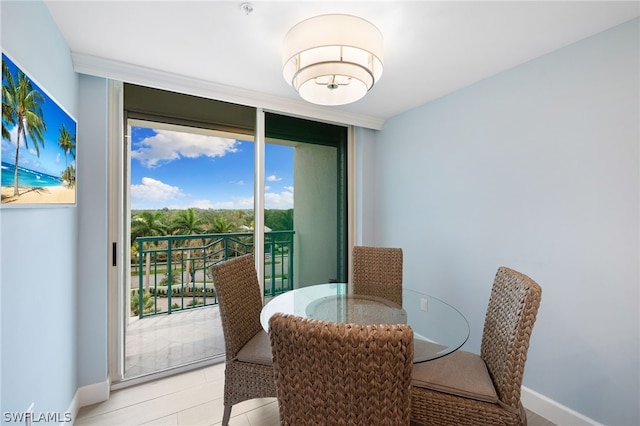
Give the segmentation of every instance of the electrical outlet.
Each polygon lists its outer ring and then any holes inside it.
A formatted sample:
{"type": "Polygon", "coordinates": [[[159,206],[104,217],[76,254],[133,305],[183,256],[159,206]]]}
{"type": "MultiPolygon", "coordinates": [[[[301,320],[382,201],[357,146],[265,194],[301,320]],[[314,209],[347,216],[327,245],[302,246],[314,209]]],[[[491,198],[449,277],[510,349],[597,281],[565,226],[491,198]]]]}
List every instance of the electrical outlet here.
{"type": "Polygon", "coordinates": [[[428,311],[429,309],[428,299],[424,298],[422,298],[421,301],[421,310],[424,311],[428,311]]]}

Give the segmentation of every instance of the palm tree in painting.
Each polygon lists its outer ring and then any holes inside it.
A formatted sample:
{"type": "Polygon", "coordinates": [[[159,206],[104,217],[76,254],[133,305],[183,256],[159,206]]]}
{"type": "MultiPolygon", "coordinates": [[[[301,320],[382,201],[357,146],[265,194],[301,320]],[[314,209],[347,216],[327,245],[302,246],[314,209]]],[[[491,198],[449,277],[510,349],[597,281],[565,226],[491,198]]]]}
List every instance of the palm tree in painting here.
{"type": "Polygon", "coordinates": [[[9,130],[4,123],[14,125],[15,125],[15,116],[13,104],[7,100],[10,98],[9,82],[13,80],[8,65],[5,61],[2,61],[2,80],[8,82],[2,86],[2,138],[10,141],[11,138],[9,130]]]}
{"type": "MultiPolygon", "coordinates": [[[[160,236],[166,234],[167,227],[161,220],[161,212],[157,211],[156,212],[144,211],[132,218],[131,227],[131,243],[133,244],[136,238],[144,236],[160,236]]],[[[150,253],[148,250],[146,254],[145,275],[145,290],[148,292],[150,285],[150,253]]]]}
{"type": "MultiPolygon", "coordinates": [[[[173,235],[188,235],[201,234],[204,232],[202,219],[197,217],[193,208],[187,208],[189,209],[180,211],[178,217],[173,222],[173,235]]],[[[191,258],[191,249],[187,248],[187,259],[186,266],[187,268],[186,273],[187,277],[191,277],[191,281],[195,283],[195,276],[190,273],[193,268],[193,261],[191,258]]],[[[191,240],[186,240],[186,243],[189,247],[191,240]]]]}
{"type": "Polygon", "coordinates": [[[69,187],[73,187],[75,184],[75,169],[73,165],[69,165],[63,172],[61,178],[62,180],[66,181],[69,187]]]}
{"type": "Polygon", "coordinates": [[[18,168],[20,147],[22,138],[26,149],[30,149],[28,134],[33,144],[33,148],[39,157],[41,144],[44,149],[44,137],[46,130],[41,104],[46,100],[40,91],[35,89],[30,79],[21,71],[17,70],[17,80],[10,72],[7,65],[3,62],[3,81],[2,96],[3,104],[2,108],[3,120],[2,136],[6,138],[9,132],[4,126],[4,120],[17,126],[17,133],[14,174],[14,196],[19,196],[18,168]]]}
{"type": "Polygon", "coordinates": [[[68,161],[68,155],[71,154],[75,160],[75,148],[76,150],[75,136],[72,136],[70,132],[63,123],[60,129],[60,135],[58,139],[58,145],[63,151],[65,155],[65,163],[66,167],[63,173],[62,178],[67,182],[69,186],[73,186],[75,183],[75,169],[73,166],[69,166],[68,161]]]}

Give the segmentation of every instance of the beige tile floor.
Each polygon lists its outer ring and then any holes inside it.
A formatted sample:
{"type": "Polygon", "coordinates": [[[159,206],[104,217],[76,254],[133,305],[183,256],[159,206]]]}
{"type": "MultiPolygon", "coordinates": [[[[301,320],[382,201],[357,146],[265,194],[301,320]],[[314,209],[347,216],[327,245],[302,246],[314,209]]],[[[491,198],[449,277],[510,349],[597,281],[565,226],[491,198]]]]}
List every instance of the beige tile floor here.
{"type": "MultiPolygon", "coordinates": [[[[75,425],[103,425],[126,426],[140,425],[177,426],[196,426],[221,425],[223,409],[224,364],[221,363],[139,385],[113,391],[108,401],[82,408],[75,420],[75,425]]],[[[230,426],[279,426],[278,406],[274,397],[247,401],[233,406],[230,426]]],[[[554,426],[550,422],[538,415],[528,411],[528,426],[554,426]]]]}
{"type": "MultiPolygon", "coordinates": [[[[224,344],[218,306],[213,306],[141,319],[132,319],[129,325],[126,344],[126,377],[129,378],[206,359],[217,359],[221,363],[137,385],[123,388],[112,392],[108,401],[82,408],[75,422],[76,425],[178,425],[197,426],[220,425],[223,409],[224,366],[223,362],[224,344]]],[[[230,426],[275,426],[279,424],[277,402],[273,397],[246,401],[233,407],[230,426]]],[[[554,426],[551,422],[528,410],[528,426],[554,426]]]]}
{"type": "MultiPolygon", "coordinates": [[[[112,392],[111,397],[105,402],[82,408],[74,424],[79,425],[116,425],[120,426],[139,425],[219,425],[222,419],[223,405],[224,364],[221,363],[193,371],[122,389],[112,392]]],[[[273,398],[246,401],[233,407],[230,425],[255,426],[273,426],[278,425],[277,401],[273,398]]]]}

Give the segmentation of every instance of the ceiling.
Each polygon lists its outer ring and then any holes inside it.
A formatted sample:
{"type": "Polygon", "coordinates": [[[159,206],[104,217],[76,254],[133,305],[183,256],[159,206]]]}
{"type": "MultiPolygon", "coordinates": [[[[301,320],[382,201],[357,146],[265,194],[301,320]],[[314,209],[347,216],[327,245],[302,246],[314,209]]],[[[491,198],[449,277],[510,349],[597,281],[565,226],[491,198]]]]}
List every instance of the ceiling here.
{"type": "Polygon", "coordinates": [[[281,44],[286,32],[299,21],[319,14],[342,13],[357,15],[370,21],[380,29],[384,37],[384,75],[362,100],[340,107],[318,107],[365,115],[383,120],[545,54],[639,16],[640,1],[588,1],[496,1],[367,1],[345,2],[313,1],[252,1],[253,12],[246,14],[241,7],[242,1],[72,1],[44,0],[77,61],[84,57],[97,58],[115,66],[132,65],[198,81],[215,83],[218,87],[280,102],[302,102],[282,76],[281,44]]]}

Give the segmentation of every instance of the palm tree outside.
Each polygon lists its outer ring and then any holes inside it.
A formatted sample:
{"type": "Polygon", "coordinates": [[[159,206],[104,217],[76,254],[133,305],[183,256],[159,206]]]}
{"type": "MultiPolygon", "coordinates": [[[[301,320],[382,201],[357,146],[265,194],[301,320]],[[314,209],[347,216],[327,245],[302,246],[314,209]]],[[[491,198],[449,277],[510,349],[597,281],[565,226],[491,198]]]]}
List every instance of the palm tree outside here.
{"type": "MultiPolygon", "coordinates": [[[[189,209],[180,211],[178,216],[173,223],[173,235],[194,235],[201,234],[205,232],[203,225],[204,223],[195,213],[194,208],[187,208],[189,209]]],[[[191,259],[191,249],[187,248],[187,261],[186,265],[187,269],[186,274],[194,285],[195,283],[195,271],[193,263],[191,259]]],[[[190,246],[193,240],[189,239],[186,243],[190,246]]]]}
{"type": "Polygon", "coordinates": [[[212,233],[229,233],[234,231],[236,227],[236,224],[228,221],[225,217],[221,216],[217,216],[210,224],[210,228],[212,233]]]}
{"type": "Polygon", "coordinates": [[[146,236],[158,236],[165,235],[168,226],[164,224],[161,219],[161,211],[142,211],[132,219],[131,230],[131,238],[133,243],[137,237],[146,236]]]}
{"type": "MultiPolygon", "coordinates": [[[[131,244],[133,245],[136,238],[144,236],[160,236],[165,235],[168,228],[161,220],[161,212],[157,211],[153,212],[147,211],[143,211],[132,219],[131,226],[131,244]]],[[[145,291],[148,292],[150,287],[150,253],[147,252],[145,261],[145,291]]]]}

